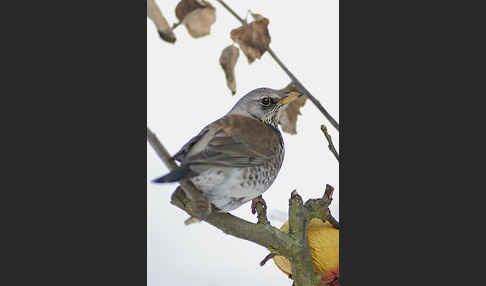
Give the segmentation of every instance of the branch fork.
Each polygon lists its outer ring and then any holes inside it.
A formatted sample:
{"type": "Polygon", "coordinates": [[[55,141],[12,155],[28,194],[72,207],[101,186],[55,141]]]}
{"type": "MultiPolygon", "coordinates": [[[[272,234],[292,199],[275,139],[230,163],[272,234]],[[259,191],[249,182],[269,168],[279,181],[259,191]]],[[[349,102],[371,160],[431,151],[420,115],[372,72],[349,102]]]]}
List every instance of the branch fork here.
{"type": "MultiPolygon", "coordinates": [[[[183,180],[171,196],[171,203],[191,215],[186,224],[197,221],[204,221],[230,235],[253,242],[269,249],[272,253],[259,264],[263,264],[275,255],[281,255],[287,257],[291,263],[294,282],[295,286],[317,286],[323,274],[315,274],[307,236],[307,226],[310,220],[316,217],[327,220],[331,217],[328,206],[332,201],[332,193],[334,189],[328,184],[322,198],[309,200],[304,204],[301,196],[294,189],[289,200],[289,222],[290,226],[289,233],[284,232],[272,226],[266,217],[266,208],[263,200],[255,202],[255,208],[258,215],[258,223],[252,223],[227,213],[215,211],[197,188],[189,181],[183,180]]],[[[147,128],[147,139],[161,159],[169,169],[177,167],[177,165],[155,135],[147,128]]]]}

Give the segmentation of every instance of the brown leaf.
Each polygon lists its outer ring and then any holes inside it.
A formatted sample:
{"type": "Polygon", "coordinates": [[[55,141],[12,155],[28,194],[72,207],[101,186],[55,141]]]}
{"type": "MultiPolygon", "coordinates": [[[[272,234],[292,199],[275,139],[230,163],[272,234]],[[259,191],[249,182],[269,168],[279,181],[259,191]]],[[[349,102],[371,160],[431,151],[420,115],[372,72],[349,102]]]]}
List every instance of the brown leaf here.
{"type": "Polygon", "coordinates": [[[195,38],[201,37],[209,34],[211,26],[216,20],[215,8],[210,4],[203,0],[183,0],[178,3],[175,11],[177,19],[183,23],[184,23],[190,35],[195,38]]]}
{"type": "MultiPolygon", "coordinates": [[[[300,96],[300,97],[286,105],[284,110],[281,111],[279,121],[283,131],[290,134],[297,134],[296,130],[296,126],[297,116],[301,115],[300,108],[305,104],[306,100],[306,96],[300,96]]],[[[292,82],[283,89],[278,91],[282,92],[286,94],[290,94],[291,92],[295,92],[300,93],[292,82]]]]}
{"type": "Polygon", "coordinates": [[[212,6],[207,8],[195,10],[188,14],[184,19],[184,23],[190,35],[195,38],[201,37],[209,34],[210,32],[211,25],[215,22],[216,18],[215,14],[215,10],[212,6]]]}
{"type": "Polygon", "coordinates": [[[231,39],[237,43],[243,51],[247,58],[250,65],[256,58],[260,59],[265,52],[267,50],[271,40],[270,35],[268,31],[268,27],[269,21],[268,19],[258,14],[254,14],[257,15],[256,19],[252,22],[244,25],[231,31],[231,39]]]}
{"type": "Polygon", "coordinates": [[[239,49],[233,45],[230,45],[223,50],[219,60],[220,64],[224,71],[228,88],[230,89],[233,95],[236,93],[236,83],[234,73],[234,68],[236,64],[239,57],[239,49]]]}
{"type": "Polygon", "coordinates": [[[209,3],[205,1],[191,0],[181,0],[177,5],[175,11],[176,16],[180,22],[182,22],[186,15],[193,11],[197,9],[200,9],[208,7],[209,3]]]}
{"type": "Polygon", "coordinates": [[[260,14],[257,14],[251,13],[251,14],[254,19],[255,20],[257,21],[263,19],[265,18],[260,14]]]}
{"type": "Polygon", "coordinates": [[[177,40],[167,21],[163,15],[162,15],[161,11],[157,5],[154,1],[155,0],[148,0],[147,3],[147,16],[152,20],[156,27],[158,31],[160,38],[168,42],[173,43],[177,40]]]}

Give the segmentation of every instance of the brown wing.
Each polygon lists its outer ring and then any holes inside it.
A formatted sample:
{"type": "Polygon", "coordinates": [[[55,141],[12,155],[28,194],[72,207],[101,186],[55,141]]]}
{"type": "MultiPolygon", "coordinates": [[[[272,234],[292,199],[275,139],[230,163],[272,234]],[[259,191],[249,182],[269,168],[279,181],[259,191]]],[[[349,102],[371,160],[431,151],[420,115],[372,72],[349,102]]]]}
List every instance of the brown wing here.
{"type": "Polygon", "coordinates": [[[183,159],[183,164],[189,164],[195,166],[190,168],[200,172],[214,165],[233,167],[248,167],[261,165],[270,160],[280,151],[282,141],[279,131],[255,119],[238,115],[229,115],[209,125],[208,130],[204,133],[194,142],[189,141],[187,151],[180,153],[186,155],[183,159]]]}
{"type": "Polygon", "coordinates": [[[180,162],[182,162],[184,158],[190,151],[193,146],[200,141],[200,140],[209,130],[209,126],[207,126],[197,135],[189,140],[172,158],[180,162]]]}

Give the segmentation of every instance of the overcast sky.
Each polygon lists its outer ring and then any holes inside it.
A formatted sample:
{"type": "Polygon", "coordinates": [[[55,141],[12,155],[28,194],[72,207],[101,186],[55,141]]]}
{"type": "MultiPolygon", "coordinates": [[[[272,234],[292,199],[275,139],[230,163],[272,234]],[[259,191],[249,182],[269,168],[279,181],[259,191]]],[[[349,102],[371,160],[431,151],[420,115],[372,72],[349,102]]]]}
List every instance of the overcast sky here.
{"type": "MultiPolygon", "coordinates": [[[[225,114],[241,96],[258,87],[283,88],[290,82],[288,77],[267,53],[250,65],[242,52],[236,66],[237,93],[233,97],[226,86],[224,74],[219,65],[219,57],[222,50],[232,43],[229,34],[232,29],[240,26],[239,22],[215,1],[209,1],[216,9],[216,21],[209,36],[197,39],[191,38],[182,24],[176,30],[177,42],[173,45],[160,40],[152,22],[147,19],[147,124],[172,154],[205,126],[225,114]]],[[[148,251],[148,284],[152,286],[167,285],[210,286],[291,285],[291,281],[270,261],[261,268],[258,263],[270,252],[261,246],[226,235],[221,231],[205,223],[201,223],[185,226],[183,222],[189,215],[168,203],[177,184],[156,185],[149,181],[169,172],[147,143],[148,251]]],[[[272,49],[312,94],[316,97],[335,119],[339,122],[338,63],[338,1],[234,1],[228,0],[227,4],[244,18],[249,9],[268,18],[272,49]]],[[[283,134],[286,149],[284,162],[276,181],[263,196],[267,203],[270,220],[274,226],[280,227],[287,218],[288,202],[291,191],[295,189],[306,199],[321,197],[327,183],[336,188],[330,212],[338,219],[339,195],[339,174],[338,163],[327,147],[327,142],[319,128],[322,123],[327,126],[337,148],[339,143],[339,135],[312,103],[308,100],[297,123],[297,135],[283,134]]],[[[177,22],[174,11],[178,1],[156,1],[170,23],[177,22]]],[[[247,203],[231,213],[252,222],[257,222],[247,203]]]]}

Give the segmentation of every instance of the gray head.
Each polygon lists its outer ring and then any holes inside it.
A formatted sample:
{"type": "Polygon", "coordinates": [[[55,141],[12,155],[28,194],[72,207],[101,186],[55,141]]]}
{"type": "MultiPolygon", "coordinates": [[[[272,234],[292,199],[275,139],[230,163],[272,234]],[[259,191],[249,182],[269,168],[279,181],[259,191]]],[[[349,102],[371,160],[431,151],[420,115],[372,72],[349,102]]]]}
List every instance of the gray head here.
{"type": "Polygon", "coordinates": [[[294,92],[286,93],[268,88],[258,88],[248,93],[240,99],[230,111],[228,114],[239,114],[252,117],[267,123],[277,128],[280,112],[284,106],[298,98],[299,94],[294,92]]]}

